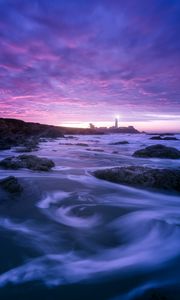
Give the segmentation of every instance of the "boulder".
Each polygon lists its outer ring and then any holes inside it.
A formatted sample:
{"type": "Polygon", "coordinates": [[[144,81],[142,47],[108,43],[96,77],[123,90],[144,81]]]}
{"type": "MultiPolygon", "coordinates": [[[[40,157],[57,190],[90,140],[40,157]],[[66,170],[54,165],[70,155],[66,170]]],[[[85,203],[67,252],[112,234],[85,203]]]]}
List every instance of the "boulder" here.
{"type": "Polygon", "coordinates": [[[18,183],[18,179],[13,176],[10,176],[0,180],[0,187],[4,189],[6,191],[10,193],[14,193],[13,194],[17,193],[21,193],[23,189],[19,182],[18,183]]]}
{"type": "Polygon", "coordinates": [[[180,170],[160,169],[154,169],[146,167],[132,166],[127,167],[117,167],[109,169],[98,170],[93,173],[97,178],[105,180],[116,183],[128,185],[137,187],[148,188],[155,188],[160,189],[171,190],[180,192],[180,170]]]}
{"type": "MultiPolygon", "coordinates": [[[[29,138],[24,135],[20,135],[8,133],[5,136],[5,133],[3,137],[1,134],[0,139],[0,150],[5,150],[10,149],[13,147],[19,147],[23,149],[23,148],[29,150],[25,152],[28,152],[29,152],[37,150],[38,148],[39,139],[36,137],[29,137],[29,138]]],[[[24,152],[26,151],[22,151],[24,152]]]]}
{"type": "Polygon", "coordinates": [[[158,145],[149,146],[143,149],[135,151],[133,155],[133,156],[138,157],[161,158],[179,159],[180,157],[180,151],[177,149],[172,147],[168,147],[163,145],[157,144],[158,145]]]}
{"type": "Polygon", "coordinates": [[[26,168],[32,170],[45,171],[49,171],[52,167],[56,166],[55,165],[53,161],[46,158],[42,158],[32,155],[21,155],[19,156],[14,156],[6,158],[1,161],[0,162],[0,167],[7,169],[15,169],[26,168]]]}

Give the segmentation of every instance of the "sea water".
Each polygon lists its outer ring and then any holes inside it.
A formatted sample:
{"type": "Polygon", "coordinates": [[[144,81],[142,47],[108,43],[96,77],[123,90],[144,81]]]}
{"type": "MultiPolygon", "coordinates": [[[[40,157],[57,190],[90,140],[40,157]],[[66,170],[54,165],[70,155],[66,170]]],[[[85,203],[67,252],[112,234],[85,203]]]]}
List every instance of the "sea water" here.
{"type": "MultiPolygon", "coordinates": [[[[180,141],[160,141],[150,140],[150,136],[143,134],[113,134],[111,135],[83,136],[76,136],[76,138],[49,140],[40,144],[40,149],[32,154],[52,159],[56,165],[51,172],[37,172],[24,169],[20,170],[0,170],[0,178],[12,175],[18,177],[24,188],[22,195],[18,197],[7,196],[2,190],[0,196],[0,234],[1,238],[0,255],[0,299],[40,299],[58,299],[65,300],[82,299],[104,300],[163,299],[176,300],[180,299],[180,198],[178,193],[153,190],[146,190],[112,183],[100,180],[92,176],[92,172],[97,169],[118,166],[127,166],[134,165],[157,168],[180,168],[180,160],[149,158],[136,158],[131,155],[137,150],[153,144],[162,144],[180,149],[180,141]],[[130,144],[110,145],[110,143],[127,140],[130,144]],[[84,143],[88,145],[81,146],[76,143],[84,143]]],[[[13,149],[0,152],[0,159],[17,154],[13,149]]]]}

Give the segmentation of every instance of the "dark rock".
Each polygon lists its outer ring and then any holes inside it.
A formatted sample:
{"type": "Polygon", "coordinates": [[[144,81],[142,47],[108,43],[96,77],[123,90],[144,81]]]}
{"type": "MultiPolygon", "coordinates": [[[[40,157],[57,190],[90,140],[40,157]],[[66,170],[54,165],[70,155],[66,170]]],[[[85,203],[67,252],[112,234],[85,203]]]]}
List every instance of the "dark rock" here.
{"type": "Polygon", "coordinates": [[[138,187],[151,188],[155,188],[169,190],[180,191],[180,170],[158,169],[146,168],[148,167],[129,166],[131,167],[118,167],[110,169],[98,170],[94,172],[95,177],[116,183],[118,183],[138,187]]]}
{"type": "Polygon", "coordinates": [[[179,140],[175,137],[164,137],[163,140],[179,140]]]}
{"type": "Polygon", "coordinates": [[[167,133],[169,132],[165,133],[146,133],[146,135],[150,135],[157,136],[155,135],[162,136],[167,136],[168,135],[172,136],[175,134],[171,133],[167,133]]]}
{"type": "Polygon", "coordinates": [[[17,147],[26,148],[31,151],[34,151],[38,149],[38,147],[39,139],[36,137],[29,137],[19,134],[13,134],[6,132],[2,137],[2,133],[1,132],[0,139],[0,150],[6,150],[11,148],[12,147],[17,147]]]}
{"type": "Polygon", "coordinates": [[[12,169],[17,170],[15,169],[23,168],[23,165],[21,161],[18,157],[12,156],[14,157],[8,157],[0,161],[0,167],[7,169],[12,169]]]}
{"type": "Polygon", "coordinates": [[[153,140],[162,140],[162,137],[160,136],[154,136],[149,139],[153,140]]]}
{"type": "Polygon", "coordinates": [[[59,145],[63,145],[72,146],[75,144],[71,143],[59,143],[59,145]]]}
{"type": "Polygon", "coordinates": [[[66,139],[79,139],[77,137],[73,136],[69,135],[71,136],[65,136],[66,139]]]}
{"type": "Polygon", "coordinates": [[[104,152],[104,150],[102,149],[94,149],[88,148],[85,150],[89,151],[98,152],[104,152]]]}
{"type": "Polygon", "coordinates": [[[76,143],[78,144],[73,144],[77,146],[88,147],[89,145],[85,143],[76,143]]]}
{"type": "Polygon", "coordinates": [[[97,140],[92,140],[90,139],[86,141],[90,142],[99,143],[101,141],[97,140]]]}
{"type": "Polygon", "coordinates": [[[39,150],[37,148],[25,147],[17,147],[15,151],[17,153],[27,153],[39,150]]]}
{"type": "Polygon", "coordinates": [[[14,176],[10,176],[1,180],[0,181],[0,187],[1,187],[6,191],[10,193],[21,193],[23,189],[19,182],[18,182],[17,178],[14,177],[14,176]]]}
{"type": "Polygon", "coordinates": [[[180,152],[178,149],[171,147],[167,147],[163,145],[157,144],[158,145],[149,146],[143,149],[139,150],[138,150],[135,152],[134,152],[133,156],[138,157],[161,158],[179,159],[180,157],[180,152]]]}
{"type": "Polygon", "coordinates": [[[45,138],[41,138],[40,137],[39,142],[45,143],[49,141],[45,138]]]}
{"type": "Polygon", "coordinates": [[[54,162],[53,161],[46,158],[42,158],[32,155],[21,155],[17,157],[14,157],[16,156],[5,158],[4,160],[0,161],[0,167],[7,169],[16,169],[25,168],[33,170],[45,171],[49,171],[51,168],[55,166],[54,162]]]}
{"type": "Polygon", "coordinates": [[[0,144],[6,145],[9,147],[23,146],[27,146],[30,148],[35,148],[40,138],[52,138],[63,137],[63,130],[62,128],[57,126],[45,125],[37,123],[23,122],[25,121],[14,119],[10,119],[0,118],[0,144]]]}
{"type": "Polygon", "coordinates": [[[129,144],[129,142],[127,141],[119,141],[117,142],[111,143],[108,145],[120,145],[129,144]]]}
{"type": "Polygon", "coordinates": [[[158,136],[154,136],[149,139],[154,140],[179,140],[175,137],[170,137],[172,136],[166,137],[158,136]]]}
{"type": "Polygon", "coordinates": [[[7,150],[11,149],[11,146],[7,144],[0,143],[0,150],[7,150]]]}
{"type": "Polygon", "coordinates": [[[59,145],[63,145],[74,146],[80,146],[85,147],[90,146],[88,144],[84,143],[59,143],[59,145]]]}

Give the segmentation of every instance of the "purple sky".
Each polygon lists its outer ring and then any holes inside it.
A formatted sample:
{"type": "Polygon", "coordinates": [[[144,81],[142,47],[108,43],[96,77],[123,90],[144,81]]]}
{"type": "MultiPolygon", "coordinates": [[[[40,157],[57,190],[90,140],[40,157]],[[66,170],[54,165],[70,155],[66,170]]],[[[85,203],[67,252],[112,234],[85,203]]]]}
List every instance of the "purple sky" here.
{"type": "Polygon", "coordinates": [[[111,125],[115,115],[119,115],[121,126],[134,125],[139,129],[180,131],[180,0],[133,0],[40,0],[0,0],[0,117],[13,117],[25,120],[58,125],[86,126],[90,121],[98,125],[111,125]]]}

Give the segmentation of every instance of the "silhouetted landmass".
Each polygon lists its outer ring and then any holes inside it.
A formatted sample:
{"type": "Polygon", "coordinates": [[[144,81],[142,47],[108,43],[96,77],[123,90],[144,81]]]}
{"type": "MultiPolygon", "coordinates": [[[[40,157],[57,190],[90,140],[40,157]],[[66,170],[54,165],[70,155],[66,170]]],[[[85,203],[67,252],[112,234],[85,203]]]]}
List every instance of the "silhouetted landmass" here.
{"type": "Polygon", "coordinates": [[[57,138],[61,137],[62,138],[66,135],[74,135],[78,134],[87,135],[87,134],[92,135],[96,134],[121,133],[138,133],[138,131],[132,126],[120,128],[96,128],[92,129],[88,128],[75,128],[56,126],[29,122],[25,122],[21,120],[15,119],[0,118],[0,150],[5,150],[9,149],[14,146],[24,147],[19,149],[19,152],[23,151],[24,152],[29,152],[37,150],[38,146],[39,140],[43,138],[57,138]]]}
{"type": "Polygon", "coordinates": [[[140,133],[133,126],[114,128],[113,127],[109,128],[93,128],[95,129],[87,128],[76,128],[57,126],[41,124],[39,123],[25,122],[21,120],[15,119],[10,119],[0,118],[0,135],[3,133],[21,134],[30,136],[37,136],[53,138],[57,137],[61,137],[66,134],[96,134],[117,133],[140,133]]]}

